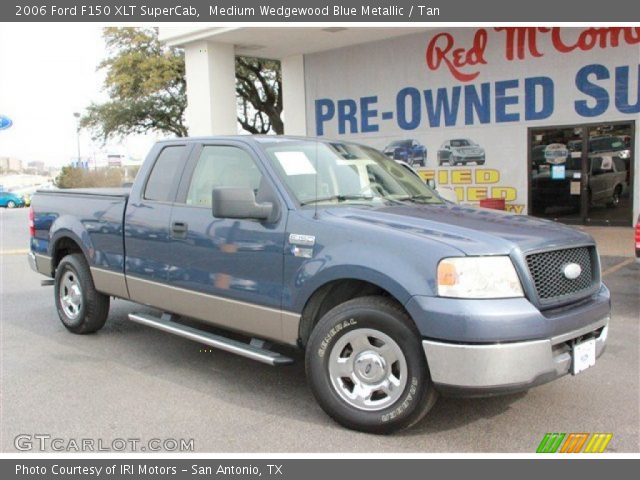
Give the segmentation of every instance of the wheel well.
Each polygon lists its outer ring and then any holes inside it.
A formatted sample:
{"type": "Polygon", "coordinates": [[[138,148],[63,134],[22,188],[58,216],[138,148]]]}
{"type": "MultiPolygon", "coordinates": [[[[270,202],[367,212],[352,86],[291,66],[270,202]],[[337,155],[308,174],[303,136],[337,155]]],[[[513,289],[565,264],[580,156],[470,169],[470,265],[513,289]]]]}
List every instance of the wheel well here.
{"type": "Polygon", "coordinates": [[[395,301],[400,307],[404,309],[402,305],[394,296],[384,289],[372,283],[366,281],[354,279],[341,279],[327,283],[315,291],[307,301],[302,312],[299,329],[299,342],[304,348],[315,326],[322,317],[331,309],[349,300],[359,297],[376,295],[386,297],[395,301]]]}
{"type": "Polygon", "coordinates": [[[75,241],[68,237],[63,237],[56,242],[53,253],[52,260],[52,270],[55,271],[55,270],[62,259],[67,255],[75,253],[83,253],[82,249],[75,241]]]}

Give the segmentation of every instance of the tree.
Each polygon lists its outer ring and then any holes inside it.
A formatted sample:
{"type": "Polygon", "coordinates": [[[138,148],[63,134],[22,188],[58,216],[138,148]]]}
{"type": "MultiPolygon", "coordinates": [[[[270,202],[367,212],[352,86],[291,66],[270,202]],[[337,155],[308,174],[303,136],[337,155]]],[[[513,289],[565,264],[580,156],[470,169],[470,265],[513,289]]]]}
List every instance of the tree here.
{"type": "Polygon", "coordinates": [[[186,107],[186,88],[183,53],[179,49],[165,46],[158,39],[157,30],[152,28],[109,27],[102,30],[109,55],[99,64],[98,69],[107,70],[104,86],[110,98],[107,102],[101,104],[91,103],[81,121],[81,126],[92,130],[96,137],[105,141],[111,137],[153,131],[171,134],[181,137],[187,135],[187,129],[184,123],[184,111],[186,107]]]}
{"type": "Polygon", "coordinates": [[[121,169],[117,168],[103,168],[95,170],[90,170],[68,166],[64,166],[55,180],[55,185],[59,188],[83,188],[106,187],[120,187],[123,182],[123,173],[121,169]]]}
{"type": "MultiPolygon", "coordinates": [[[[90,129],[95,137],[104,141],[110,138],[154,131],[182,137],[188,134],[183,115],[187,106],[184,56],[181,49],[164,46],[158,39],[158,33],[156,28],[118,27],[107,27],[103,33],[109,55],[97,67],[106,71],[104,87],[110,98],[104,103],[91,103],[80,123],[81,127],[90,129]]],[[[242,128],[251,133],[283,133],[283,123],[280,117],[282,110],[282,85],[279,61],[236,56],[236,90],[238,97],[238,121],[242,128]]]]}
{"type": "Polygon", "coordinates": [[[238,101],[238,121],[244,130],[254,134],[264,134],[272,131],[277,134],[284,134],[284,126],[281,118],[282,108],[282,83],[280,62],[252,57],[238,57],[236,59],[236,89],[238,101]]]}

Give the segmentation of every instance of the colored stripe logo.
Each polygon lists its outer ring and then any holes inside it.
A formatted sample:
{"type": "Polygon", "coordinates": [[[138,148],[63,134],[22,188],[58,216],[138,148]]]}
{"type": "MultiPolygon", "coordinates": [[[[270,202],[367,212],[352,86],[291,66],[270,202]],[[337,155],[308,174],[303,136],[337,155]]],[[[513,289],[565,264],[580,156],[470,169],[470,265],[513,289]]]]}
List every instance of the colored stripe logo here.
{"type": "Polygon", "coordinates": [[[577,433],[546,433],[543,438],[538,447],[535,453],[603,453],[614,435],[611,433],[589,433],[585,432],[577,433]]]}

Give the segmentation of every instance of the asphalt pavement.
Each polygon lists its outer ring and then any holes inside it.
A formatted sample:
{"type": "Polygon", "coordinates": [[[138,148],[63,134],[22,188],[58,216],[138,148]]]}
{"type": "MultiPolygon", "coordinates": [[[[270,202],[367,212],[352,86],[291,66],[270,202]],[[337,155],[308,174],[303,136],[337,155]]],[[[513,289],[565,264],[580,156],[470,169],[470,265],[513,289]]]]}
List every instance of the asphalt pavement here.
{"type": "Polygon", "coordinates": [[[593,368],[520,394],[482,399],[441,399],[426,418],[410,430],[389,437],[351,432],[334,423],[316,404],[307,385],[302,362],[286,367],[274,368],[224,352],[204,349],[198,344],[127,321],[127,313],[142,309],[127,301],[113,300],[108,324],[95,335],[77,336],[66,331],[57,317],[53,302],[53,287],[40,287],[41,277],[29,269],[25,256],[28,245],[27,210],[0,210],[0,316],[0,451],[16,452],[16,436],[42,434],[63,440],[56,445],[73,446],[73,440],[93,439],[113,448],[115,439],[138,440],[143,447],[152,439],[192,439],[194,452],[516,452],[533,453],[546,432],[613,432],[607,452],[640,452],[640,265],[623,257],[603,257],[605,280],[613,294],[613,312],[607,349],[593,368]]]}

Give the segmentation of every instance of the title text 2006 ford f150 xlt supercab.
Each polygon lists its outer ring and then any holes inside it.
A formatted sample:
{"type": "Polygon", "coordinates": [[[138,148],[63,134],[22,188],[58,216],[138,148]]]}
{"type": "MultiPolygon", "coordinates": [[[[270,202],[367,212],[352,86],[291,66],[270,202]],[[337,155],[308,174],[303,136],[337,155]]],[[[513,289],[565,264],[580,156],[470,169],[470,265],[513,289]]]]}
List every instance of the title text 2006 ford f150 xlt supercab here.
{"type": "Polygon", "coordinates": [[[33,196],[30,265],[53,280],[56,309],[66,329],[81,335],[99,330],[107,319],[111,296],[154,307],[159,313],[130,313],[134,321],[273,365],[292,362],[285,344],[305,351],[307,378],[317,401],[328,414],[346,427],[382,434],[410,426],[426,414],[439,394],[486,395],[522,390],[592,366],[605,347],[610,311],[610,294],[601,281],[599,259],[593,239],[585,233],[548,221],[448,203],[412,174],[373,148],[349,143],[288,137],[248,137],[182,138],[158,143],[150,153],[130,190],[111,189],[42,191],[33,196]]]}

